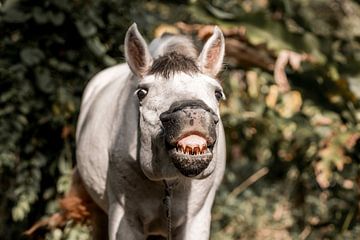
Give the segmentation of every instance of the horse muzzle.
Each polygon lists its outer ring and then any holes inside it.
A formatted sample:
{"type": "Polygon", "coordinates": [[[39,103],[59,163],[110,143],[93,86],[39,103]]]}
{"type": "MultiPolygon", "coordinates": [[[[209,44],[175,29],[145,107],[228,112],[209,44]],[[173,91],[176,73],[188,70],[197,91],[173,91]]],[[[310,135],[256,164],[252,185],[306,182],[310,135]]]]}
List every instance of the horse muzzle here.
{"type": "Polygon", "coordinates": [[[176,168],[184,175],[188,177],[192,177],[196,176],[206,169],[213,157],[213,148],[216,141],[216,126],[219,120],[219,119],[215,112],[208,107],[202,100],[186,100],[173,103],[168,110],[160,115],[160,119],[164,128],[166,148],[176,168]]]}

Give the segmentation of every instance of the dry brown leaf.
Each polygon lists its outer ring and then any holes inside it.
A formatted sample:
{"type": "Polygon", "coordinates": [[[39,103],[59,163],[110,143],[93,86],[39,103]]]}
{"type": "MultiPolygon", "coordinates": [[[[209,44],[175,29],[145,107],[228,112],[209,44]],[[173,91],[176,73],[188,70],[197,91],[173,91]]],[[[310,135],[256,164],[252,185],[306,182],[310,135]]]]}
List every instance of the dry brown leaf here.
{"type": "MultiPolygon", "coordinates": [[[[248,41],[245,35],[246,31],[246,28],[242,26],[227,28],[220,28],[223,32],[225,38],[226,48],[226,56],[229,64],[238,65],[245,67],[259,67],[268,71],[273,71],[274,68],[275,58],[273,53],[262,45],[255,46],[248,41]]],[[[204,42],[210,37],[213,32],[213,25],[188,24],[181,22],[179,22],[174,25],[183,33],[186,34],[192,34],[196,35],[198,39],[204,42]]]]}
{"type": "Polygon", "coordinates": [[[249,71],[247,72],[246,73],[246,79],[248,88],[248,92],[249,96],[253,98],[257,98],[259,94],[258,83],[258,76],[256,72],[254,71],[249,71]]]}
{"type": "Polygon", "coordinates": [[[316,126],[331,125],[333,123],[333,119],[330,118],[319,114],[315,115],[311,120],[311,124],[314,126],[316,126]]]}
{"type": "Polygon", "coordinates": [[[316,178],[316,180],[319,185],[322,189],[325,189],[329,187],[330,186],[330,182],[329,180],[332,174],[330,170],[330,167],[326,165],[326,162],[322,161],[320,161],[316,163],[314,167],[316,178]]]}
{"type": "Polygon", "coordinates": [[[164,24],[162,24],[160,25],[156,28],[154,32],[154,36],[157,38],[161,37],[162,35],[166,33],[175,34],[175,35],[180,34],[180,33],[179,29],[172,25],[164,24]]]}
{"type": "Polygon", "coordinates": [[[300,111],[302,104],[302,97],[300,92],[298,91],[289,91],[291,92],[286,92],[282,97],[282,103],[277,109],[277,110],[281,116],[285,118],[289,118],[293,116],[296,113],[300,111]]]}
{"type": "Polygon", "coordinates": [[[277,59],[275,63],[274,74],[275,81],[279,87],[280,92],[286,92],[290,90],[290,85],[287,78],[286,74],[285,69],[288,64],[295,70],[299,70],[301,62],[305,60],[311,59],[309,58],[311,57],[307,54],[300,54],[292,51],[286,50],[282,50],[279,54],[277,59]]]}
{"type": "Polygon", "coordinates": [[[271,85],[269,91],[268,95],[266,97],[266,103],[267,107],[272,108],[272,109],[275,108],[275,104],[276,105],[279,93],[278,86],[276,85],[271,85]]]}

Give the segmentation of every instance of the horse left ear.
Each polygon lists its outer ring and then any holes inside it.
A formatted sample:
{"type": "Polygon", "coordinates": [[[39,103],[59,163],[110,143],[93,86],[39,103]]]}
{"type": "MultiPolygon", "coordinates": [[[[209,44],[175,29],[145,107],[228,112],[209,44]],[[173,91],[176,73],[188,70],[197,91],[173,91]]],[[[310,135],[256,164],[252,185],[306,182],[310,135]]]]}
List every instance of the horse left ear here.
{"type": "Polygon", "coordinates": [[[209,76],[214,77],[219,73],[222,68],[223,60],[225,52],[225,42],[223,34],[220,29],[219,27],[215,26],[213,32],[212,36],[208,39],[203,48],[203,49],[198,58],[200,69],[203,73],[209,75],[209,76]]]}
{"type": "Polygon", "coordinates": [[[152,63],[152,58],[148,48],[148,46],[141,34],[140,34],[138,30],[135,22],[128,30],[126,34],[124,47],[125,49],[125,54],[126,60],[132,72],[138,77],[143,78],[146,74],[150,67],[152,63]]]}

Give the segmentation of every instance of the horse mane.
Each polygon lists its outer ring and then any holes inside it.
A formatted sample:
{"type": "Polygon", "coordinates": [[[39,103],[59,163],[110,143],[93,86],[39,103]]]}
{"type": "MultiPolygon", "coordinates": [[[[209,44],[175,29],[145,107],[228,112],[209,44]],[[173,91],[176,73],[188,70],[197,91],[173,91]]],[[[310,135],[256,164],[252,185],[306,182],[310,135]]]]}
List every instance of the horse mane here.
{"type": "Polygon", "coordinates": [[[179,35],[165,35],[160,38],[154,40],[150,45],[150,51],[154,59],[153,63],[148,73],[149,74],[161,75],[163,77],[168,79],[172,75],[176,73],[183,72],[188,74],[192,74],[200,72],[199,68],[196,62],[197,57],[198,53],[192,41],[188,37],[179,35]]]}

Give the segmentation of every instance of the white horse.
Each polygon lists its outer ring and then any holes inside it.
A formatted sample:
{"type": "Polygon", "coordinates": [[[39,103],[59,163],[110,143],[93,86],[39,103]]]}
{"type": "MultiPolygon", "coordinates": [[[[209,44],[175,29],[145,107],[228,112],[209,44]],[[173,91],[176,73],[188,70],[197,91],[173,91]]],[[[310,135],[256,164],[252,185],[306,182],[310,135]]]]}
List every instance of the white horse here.
{"type": "Polygon", "coordinates": [[[201,240],[209,239],[212,206],[215,194],[223,176],[225,165],[225,141],[223,128],[219,113],[219,102],[224,96],[221,85],[215,77],[221,69],[224,55],[224,37],[219,28],[215,27],[212,35],[206,43],[199,56],[191,40],[183,36],[175,36],[167,35],[153,41],[149,48],[134,23],[127,32],[125,40],[125,53],[127,64],[121,64],[102,71],[90,81],[84,93],[77,127],[76,140],[77,168],[86,190],[98,206],[106,213],[108,220],[108,229],[97,229],[97,236],[104,240],[103,230],[107,231],[109,239],[133,240],[152,238],[151,236],[168,237],[166,207],[163,203],[164,195],[164,184],[172,187],[171,226],[172,239],[201,240]]]}

